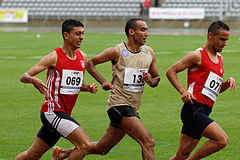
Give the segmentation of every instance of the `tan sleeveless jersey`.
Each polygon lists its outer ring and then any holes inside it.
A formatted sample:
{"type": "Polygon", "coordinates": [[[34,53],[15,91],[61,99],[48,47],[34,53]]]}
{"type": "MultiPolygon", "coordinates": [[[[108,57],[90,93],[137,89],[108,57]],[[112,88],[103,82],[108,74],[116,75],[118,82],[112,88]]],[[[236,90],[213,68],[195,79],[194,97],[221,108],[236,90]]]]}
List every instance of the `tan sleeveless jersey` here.
{"type": "Polygon", "coordinates": [[[121,43],[117,45],[119,47],[120,53],[118,61],[112,68],[112,83],[114,86],[110,93],[108,101],[108,109],[112,107],[112,106],[116,106],[127,105],[132,106],[135,111],[138,112],[140,104],[143,91],[142,91],[144,83],[141,76],[142,76],[140,72],[145,69],[147,72],[152,62],[152,57],[150,53],[148,48],[145,45],[141,47],[141,51],[137,53],[131,53],[127,48],[125,44],[126,43],[121,43]],[[132,87],[132,91],[128,91],[126,88],[133,86],[132,87]],[[135,83],[133,84],[129,81],[134,81],[135,83]],[[134,70],[134,72],[132,71],[130,70],[134,70]],[[136,83],[139,82],[139,84],[136,83]],[[130,74],[127,73],[129,72],[130,74]]]}

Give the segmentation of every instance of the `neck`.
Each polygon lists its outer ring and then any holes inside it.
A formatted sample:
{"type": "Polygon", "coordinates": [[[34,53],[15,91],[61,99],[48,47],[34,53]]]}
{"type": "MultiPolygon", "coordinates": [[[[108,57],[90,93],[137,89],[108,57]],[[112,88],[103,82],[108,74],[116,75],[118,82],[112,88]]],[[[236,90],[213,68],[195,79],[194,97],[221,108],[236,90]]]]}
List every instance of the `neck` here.
{"type": "Polygon", "coordinates": [[[76,57],[76,49],[78,48],[74,48],[67,45],[64,45],[61,47],[66,56],[71,59],[75,59],[76,57]]]}
{"type": "Polygon", "coordinates": [[[206,44],[204,47],[205,49],[210,55],[215,56],[217,55],[217,52],[214,51],[212,47],[211,48],[209,44],[206,44]]]}
{"type": "Polygon", "coordinates": [[[141,45],[137,45],[136,43],[133,43],[129,41],[128,40],[125,44],[126,46],[129,51],[134,53],[142,51],[141,50],[141,45]]]}

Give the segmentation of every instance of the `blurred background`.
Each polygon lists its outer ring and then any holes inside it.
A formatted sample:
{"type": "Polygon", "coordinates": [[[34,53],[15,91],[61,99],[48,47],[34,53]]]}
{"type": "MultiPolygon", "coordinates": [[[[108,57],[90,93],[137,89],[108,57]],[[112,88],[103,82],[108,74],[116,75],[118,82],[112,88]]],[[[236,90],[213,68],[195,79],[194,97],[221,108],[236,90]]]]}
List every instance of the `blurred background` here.
{"type": "Polygon", "coordinates": [[[126,20],[133,17],[142,17],[148,22],[149,28],[161,29],[162,28],[183,28],[187,29],[200,28],[207,28],[212,20],[223,20],[233,29],[238,29],[240,22],[240,0],[150,0],[75,0],[0,0],[0,29],[3,31],[14,29],[20,29],[19,27],[23,27],[21,29],[26,31],[40,29],[35,27],[61,26],[62,21],[68,18],[75,18],[81,20],[88,29],[94,29],[114,28],[116,29],[111,29],[117,31],[116,28],[120,28],[124,27],[126,20]]]}

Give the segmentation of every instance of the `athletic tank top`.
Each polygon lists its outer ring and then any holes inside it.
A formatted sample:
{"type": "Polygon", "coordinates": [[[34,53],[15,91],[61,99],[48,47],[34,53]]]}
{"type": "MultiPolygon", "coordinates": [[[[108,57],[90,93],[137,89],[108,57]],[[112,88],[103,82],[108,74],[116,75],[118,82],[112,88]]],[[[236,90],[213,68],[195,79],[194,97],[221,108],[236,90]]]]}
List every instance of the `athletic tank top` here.
{"type": "Polygon", "coordinates": [[[212,107],[214,104],[221,88],[221,86],[223,79],[223,66],[222,59],[221,55],[217,53],[217,56],[219,61],[217,64],[213,62],[212,61],[209,56],[206,50],[203,47],[198,49],[201,53],[201,64],[198,70],[191,72],[188,69],[188,91],[193,94],[197,101],[210,107],[212,107]]]}
{"type": "Polygon", "coordinates": [[[78,94],[82,85],[83,77],[85,70],[85,62],[83,57],[80,51],[76,49],[76,59],[74,60],[69,59],[65,54],[61,48],[60,48],[55,49],[55,50],[57,54],[57,60],[56,67],[54,68],[48,68],[47,75],[47,85],[48,89],[45,97],[45,101],[43,105],[42,104],[41,112],[54,111],[62,111],[69,115],[71,115],[72,110],[74,106],[78,96],[78,94]]]}
{"type": "Polygon", "coordinates": [[[133,53],[128,50],[125,44],[126,43],[121,43],[117,45],[119,47],[120,53],[118,61],[112,68],[112,83],[114,86],[110,93],[108,101],[108,109],[112,107],[112,106],[116,106],[127,105],[132,106],[135,111],[138,112],[141,100],[144,85],[143,76],[142,72],[148,72],[148,70],[152,62],[152,57],[147,47],[142,45],[141,50],[141,51],[137,53],[133,53]]]}

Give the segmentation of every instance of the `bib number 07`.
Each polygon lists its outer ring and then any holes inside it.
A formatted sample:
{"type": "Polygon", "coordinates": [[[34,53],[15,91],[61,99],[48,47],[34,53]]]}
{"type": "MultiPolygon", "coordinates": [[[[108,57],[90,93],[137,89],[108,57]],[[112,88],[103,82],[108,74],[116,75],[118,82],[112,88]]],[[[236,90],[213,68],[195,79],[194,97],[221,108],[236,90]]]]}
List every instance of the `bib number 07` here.
{"type": "Polygon", "coordinates": [[[220,91],[223,79],[219,76],[216,74],[212,72],[210,72],[206,81],[202,90],[202,94],[203,94],[211,99],[215,102],[217,97],[218,97],[218,95],[220,91]]]}

